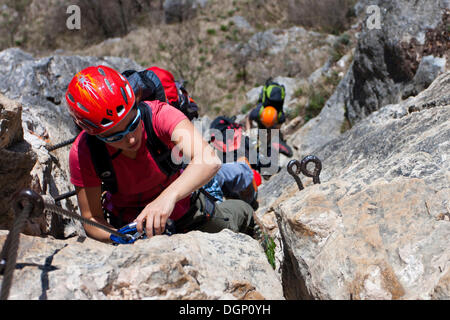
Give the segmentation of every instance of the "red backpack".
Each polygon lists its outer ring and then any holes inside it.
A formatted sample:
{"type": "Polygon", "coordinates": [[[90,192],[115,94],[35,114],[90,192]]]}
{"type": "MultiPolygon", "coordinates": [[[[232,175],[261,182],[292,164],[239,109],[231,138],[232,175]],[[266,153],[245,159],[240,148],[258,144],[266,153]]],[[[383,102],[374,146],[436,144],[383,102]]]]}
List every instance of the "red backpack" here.
{"type": "Polygon", "coordinates": [[[178,81],[176,81],[172,73],[167,70],[154,66],[146,69],[153,72],[160,80],[165,92],[168,103],[181,111],[191,120],[194,118],[198,117],[198,107],[193,98],[189,96],[188,91],[184,88],[183,84],[178,81]]]}
{"type": "Polygon", "coordinates": [[[180,102],[180,98],[183,99],[180,96],[179,91],[176,84],[175,79],[172,73],[167,70],[155,66],[147,69],[155,73],[160,80],[163,86],[166,95],[167,101],[168,103],[172,105],[179,104],[180,102]]]}
{"type": "Polygon", "coordinates": [[[172,73],[164,69],[154,66],[142,71],[127,70],[122,73],[128,80],[134,91],[140,97],[140,101],[151,100],[159,100],[168,103],[182,112],[191,120],[194,118],[198,117],[198,107],[194,100],[189,95],[187,91],[180,82],[176,81],[172,73]]]}

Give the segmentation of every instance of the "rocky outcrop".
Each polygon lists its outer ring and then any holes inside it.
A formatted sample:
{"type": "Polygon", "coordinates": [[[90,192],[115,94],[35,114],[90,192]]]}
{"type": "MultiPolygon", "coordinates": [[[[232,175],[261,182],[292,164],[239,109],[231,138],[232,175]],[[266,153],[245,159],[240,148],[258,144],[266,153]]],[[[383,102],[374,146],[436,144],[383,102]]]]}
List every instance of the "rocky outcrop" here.
{"type": "Polygon", "coordinates": [[[356,7],[358,13],[367,19],[360,23],[361,30],[350,67],[333,94],[326,103],[320,114],[295,133],[288,142],[298,150],[297,154],[303,156],[336,138],[350,126],[355,124],[373,112],[388,104],[395,104],[426,89],[438,75],[448,70],[450,48],[449,43],[448,23],[450,6],[449,2],[444,0],[434,1],[423,0],[414,2],[382,0],[378,1],[360,1],[356,7]],[[370,5],[377,5],[380,10],[381,29],[367,27],[369,15],[365,15],[365,9],[370,5]]]}
{"type": "Polygon", "coordinates": [[[259,83],[263,83],[270,76],[282,74],[286,77],[291,77],[308,76],[315,70],[323,65],[329,59],[329,55],[338,39],[338,37],[307,30],[301,27],[295,26],[288,29],[270,29],[255,33],[248,34],[242,31],[242,43],[229,42],[229,53],[238,58],[236,62],[245,65],[248,73],[252,75],[259,83]]]}
{"type": "Polygon", "coordinates": [[[321,184],[313,186],[308,178],[302,178],[305,188],[302,192],[298,190],[293,178],[284,170],[259,189],[261,203],[256,215],[259,223],[266,226],[265,230],[275,237],[280,245],[277,249],[277,268],[283,281],[285,297],[293,299],[448,299],[450,295],[447,284],[450,267],[450,250],[447,244],[450,234],[450,161],[450,72],[437,78],[429,88],[417,96],[395,105],[388,105],[375,112],[338,138],[315,150],[314,154],[322,160],[321,184]]]}
{"type": "Polygon", "coordinates": [[[36,161],[36,154],[31,150],[31,146],[24,140],[21,117],[22,113],[22,105],[16,102],[11,100],[0,94],[0,228],[7,229],[11,227],[14,217],[14,213],[11,206],[11,202],[15,192],[29,185],[31,181],[31,177],[30,173],[36,161]]]}
{"type": "MultiPolygon", "coordinates": [[[[68,158],[68,146],[48,153],[46,146],[53,145],[72,138],[78,133],[68,112],[64,96],[68,84],[73,76],[82,69],[91,65],[97,65],[104,64],[122,71],[132,68],[141,68],[129,59],[110,57],[53,56],[42,58],[35,58],[22,50],[13,48],[0,52],[0,93],[16,101],[5,104],[17,105],[21,107],[12,107],[15,121],[8,118],[8,113],[3,112],[0,116],[2,123],[14,123],[14,127],[18,127],[17,120],[22,118],[18,135],[22,135],[25,141],[21,144],[14,143],[16,154],[8,153],[5,160],[0,162],[8,174],[2,181],[12,181],[21,186],[30,186],[36,191],[41,194],[54,197],[74,189],[69,181],[68,158]],[[22,166],[13,167],[23,162],[22,166]],[[26,159],[22,161],[15,157],[26,159]]],[[[31,233],[37,235],[49,232],[55,236],[64,237],[81,232],[79,225],[67,220],[60,223],[51,223],[53,230],[43,230],[36,226],[31,233]]],[[[62,207],[74,211],[78,206],[71,200],[62,200],[62,207]]],[[[6,192],[1,201],[10,202],[10,191],[6,192]]],[[[4,148],[3,153],[11,152],[12,146],[4,148]]],[[[11,134],[2,135],[10,138],[11,134]]]]}
{"type": "MultiPolygon", "coordinates": [[[[125,299],[233,299],[257,300],[266,299],[283,299],[282,287],[275,277],[274,272],[258,242],[246,235],[225,230],[216,234],[203,233],[198,231],[170,236],[157,236],[151,239],[140,240],[132,245],[112,246],[89,239],[72,238],[64,241],[44,238],[21,236],[19,256],[9,297],[10,300],[22,299],[27,300],[46,299],[50,300],[125,299]]],[[[4,243],[6,232],[0,230],[0,247],[4,243]]]]}
{"type": "Polygon", "coordinates": [[[209,0],[165,0],[163,4],[164,15],[164,19],[166,23],[179,23],[186,20],[191,19],[195,16],[197,9],[205,7],[209,0]]]}
{"type": "Polygon", "coordinates": [[[447,0],[429,1],[423,0],[412,3],[408,1],[389,1],[379,1],[381,28],[368,28],[367,21],[363,22],[359,41],[355,53],[351,76],[348,80],[349,85],[348,92],[349,98],[346,103],[348,119],[353,123],[357,122],[383,106],[392,103],[397,103],[403,98],[417,94],[431,84],[438,74],[444,72],[450,49],[448,40],[449,34],[447,27],[449,16],[450,5],[447,0]]]}

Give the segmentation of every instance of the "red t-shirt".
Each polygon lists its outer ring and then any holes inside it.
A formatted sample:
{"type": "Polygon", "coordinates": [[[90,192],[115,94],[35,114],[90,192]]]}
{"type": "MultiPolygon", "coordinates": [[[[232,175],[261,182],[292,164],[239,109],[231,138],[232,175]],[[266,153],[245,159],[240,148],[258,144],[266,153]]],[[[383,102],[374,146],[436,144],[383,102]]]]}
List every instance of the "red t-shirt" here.
{"type": "MultiPolygon", "coordinates": [[[[137,153],[136,159],[131,159],[121,154],[112,160],[113,165],[116,175],[118,187],[118,192],[112,195],[113,214],[118,214],[121,209],[125,208],[122,218],[125,223],[133,222],[139,212],[133,208],[143,207],[152,201],[181,174],[178,173],[169,178],[161,172],[146,146],[147,135],[145,129],[142,130],[143,137],[141,145],[137,153]]],[[[92,187],[101,185],[101,181],[96,174],[92,161],[85,134],[80,134],[71,147],[69,158],[70,171],[72,184],[79,187],[92,187]]],[[[158,101],[146,101],[151,105],[153,129],[159,139],[171,148],[175,145],[171,140],[171,136],[174,129],[179,122],[187,118],[181,111],[165,103],[158,101]]],[[[176,203],[170,218],[176,220],[185,214],[190,206],[190,195],[176,203]]],[[[109,155],[113,154],[118,150],[106,144],[109,155]]]]}

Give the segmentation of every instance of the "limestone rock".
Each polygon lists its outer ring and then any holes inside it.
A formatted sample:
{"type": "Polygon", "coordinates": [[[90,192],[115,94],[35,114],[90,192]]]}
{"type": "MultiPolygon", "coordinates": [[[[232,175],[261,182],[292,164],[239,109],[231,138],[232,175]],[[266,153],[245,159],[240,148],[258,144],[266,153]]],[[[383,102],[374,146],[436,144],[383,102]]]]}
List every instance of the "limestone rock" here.
{"type": "Polygon", "coordinates": [[[22,105],[16,102],[11,100],[0,94],[0,229],[9,229],[14,219],[14,212],[11,205],[16,192],[30,184],[31,180],[30,172],[36,161],[36,155],[31,149],[30,145],[24,141],[21,118],[22,110],[22,105]]]}
{"type": "Polygon", "coordinates": [[[0,94],[0,148],[6,148],[18,142],[23,141],[23,134],[21,118],[22,110],[22,106],[16,102],[7,98],[3,95],[0,94]]]}
{"type": "Polygon", "coordinates": [[[165,0],[163,4],[165,23],[177,23],[190,19],[194,17],[197,9],[205,7],[208,1],[209,0],[165,0]]]}
{"type": "Polygon", "coordinates": [[[345,120],[346,103],[347,99],[346,93],[348,89],[348,79],[352,76],[351,69],[338,85],[332,96],[328,99],[319,115],[309,121],[296,132],[289,137],[287,143],[293,147],[297,156],[302,158],[340,135],[342,130],[341,129],[345,120]]]}
{"type": "Polygon", "coordinates": [[[239,29],[245,32],[254,32],[254,29],[246,19],[242,16],[237,15],[232,17],[231,17],[230,21],[232,21],[235,26],[239,29]]]}
{"type": "MultiPolygon", "coordinates": [[[[450,9],[450,4],[446,0],[430,1],[422,0],[417,2],[380,0],[377,4],[380,9],[381,29],[368,28],[367,21],[362,22],[362,29],[355,53],[351,79],[346,80],[350,83],[348,93],[350,98],[346,104],[349,120],[354,123],[362,119],[383,106],[389,104],[398,103],[401,99],[416,94],[424,89],[424,84],[414,78],[418,71],[424,71],[419,68],[422,58],[431,55],[448,61],[448,30],[444,30],[448,22],[448,13],[450,9]],[[441,34],[445,37],[440,39],[441,34]]],[[[426,75],[420,78],[427,78],[428,85],[442,71],[428,70],[426,75]]]]}
{"type": "Polygon", "coordinates": [[[322,160],[321,185],[313,185],[310,179],[300,175],[305,188],[302,192],[297,189],[294,179],[284,169],[259,189],[260,207],[256,213],[257,222],[262,225],[264,230],[274,236],[280,245],[277,249],[277,271],[281,274],[286,298],[303,299],[445,299],[449,296],[448,275],[450,268],[450,250],[446,244],[450,236],[450,160],[450,103],[449,90],[450,72],[440,75],[422,94],[396,105],[387,105],[360,122],[338,138],[315,150],[314,154],[322,160]]]}
{"type": "MultiPolygon", "coordinates": [[[[348,120],[352,126],[385,105],[399,103],[404,99],[418,94],[425,89],[441,74],[448,70],[449,54],[448,30],[444,27],[448,24],[450,6],[448,1],[420,1],[413,4],[407,1],[395,1],[381,0],[379,1],[360,1],[355,8],[359,16],[370,5],[379,5],[381,17],[381,29],[368,29],[366,20],[361,23],[361,31],[358,36],[358,43],[353,55],[353,59],[348,70],[333,94],[326,103],[320,114],[305,125],[287,141],[294,147],[296,155],[300,157],[310,153],[339,136],[347,125],[348,120]]],[[[327,63],[310,76],[309,80],[312,82],[327,71],[327,63]]]]}
{"type": "MultiPolygon", "coordinates": [[[[79,300],[96,299],[234,299],[284,299],[281,284],[277,279],[260,245],[249,236],[225,230],[216,234],[203,233],[198,231],[171,236],[157,236],[149,240],[140,240],[132,245],[111,246],[86,238],[83,243],[74,238],[63,241],[46,238],[21,236],[17,265],[22,267],[16,269],[9,299],[50,299],[75,299],[79,300]]],[[[0,231],[0,244],[3,245],[7,232],[0,231]]]]}

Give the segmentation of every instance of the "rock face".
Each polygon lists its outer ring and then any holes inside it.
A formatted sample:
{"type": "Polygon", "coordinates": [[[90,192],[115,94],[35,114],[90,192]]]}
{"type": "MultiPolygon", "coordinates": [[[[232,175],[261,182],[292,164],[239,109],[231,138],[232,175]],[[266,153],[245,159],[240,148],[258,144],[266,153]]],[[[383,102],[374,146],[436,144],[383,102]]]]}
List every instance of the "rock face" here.
{"type": "MultiPolygon", "coordinates": [[[[16,269],[10,293],[9,299],[50,299],[75,299],[79,300],[92,299],[263,299],[283,299],[282,287],[275,277],[274,272],[258,242],[246,235],[225,230],[216,234],[203,233],[198,231],[171,236],[157,236],[150,240],[140,240],[132,245],[112,246],[88,239],[81,243],[75,237],[65,241],[25,236],[21,236],[17,265],[22,267],[16,269]]],[[[4,243],[6,232],[0,231],[0,246],[4,243]]]]}
{"type": "Polygon", "coordinates": [[[164,18],[166,23],[178,23],[191,18],[195,17],[196,10],[199,8],[203,8],[207,4],[208,0],[165,0],[163,4],[164,14],[164,18]]]}
{"type": "MultiPolygon", "coordinates": [[[[73,76],[82,69],[89,66],[104,64],[121,71],[128,69],[141,67],[130,60],[112,57],[97,58],[93,57],[67,56],[54,56],[38,59],[23,51],[13,48],[0,52],[0,93],[20,104],[22,111],[15,107],[18,119],[22,118],[19,132],[27,143],[16,147],[20,149],[16,156],[25,157],[28,164],[15,171],[13,166],[21,161],[14,162],[14,156],[8,153],[9,161],[1,161],[2,165],[9,165],[8,173],[11,179],[21,186],[30,186],[41,194],[54,197],[74,189],[69,181],[68,158],[68,146],[48,153],[46,146],[56,144],[72,138],[78,133],[68,113],[64,96],[68,84],[73,76]],[[32,157],[34,162],[31,172],[28,168],[32,157]],[[35,155],[23,155],[29,151],[35,155]],[[19,172],[25,176],[19,179],[19,172]],[[12,178],[15,173],[17,178],[12,178]]],[[[59,237],[67,237],[80,231],[79,225],[65,222],[54,224],[52,234],[59,237]]],[[[62,207],[73,211],[77,206],[69,199],[62,201],[62,207]]],[[[7,113],[2,112],[0,116],[2,123],[10,123],[7,113]]],[[[40,230],[36,227],[32,233],[36,235],[48,232],[50,230],[40,230]]],[[[0,200],[8,202],[10,198],[5,196],[0,200]]],[[[6,225],[0,224],[1,229],[6,225]]],[[[2,137],[11,136],[2,134],[2,137]]],[[[11,148],[6,147],[9,153],[11,148]]]]}
{"type": "Polygon", "coordinates": [[[0,228],[10,228],[14,217],[14,213],[11,207],[11,201],[15,192],[29,185],[31,181],[31,177],[30,173],[36,161],[36,155],[32,150],[30,145],[24,141],[21,117],[22,113],[22,105],[16,102],[11,100],[0,94],[0,228]]]}
{"type": "Polygon", "coordinates": [[[352,69],[352,77],[348,79],[350,85],[349,90],[349,100],[346,105],[349,119],[353,124],[383,106],[392,103],[398,103],[401,99],[412,95],[416,95],[430,84],[438,74],[444,71],[446,62],[449,58],[448,54],[450,50],[448,39],[448,11],[450,7],[449,2],[444,0],[430,1],[423,0],[412,3],[408,1],[385,1],[379,1],[381,28],[369,28],[369,20],[362,24],[362,30],[354,58],[354,63],[352,69]],[[423,77],[414,77],[419,70],[431,75],[423,77]],[[423,62],[422,57],[428,57],[423,62]],[[431,63],[432,67],[429,60],[436,60],[431,63]]]}
{"type": "Polygon", "coordinates": [[[320,185],[311,185],[310,178],[302,177],[305,188],[302,192],[298,190],[293,178],[284,170],[259,190],[261,202],[257,215],[258,221],[267,225],[266,230],[276,237],[281,246],[277,252],[277,267],[283,280],[285,297],[289,299],[450,299],[448,276],[450,268],[450,250],[447,244],[450,237],[450,73],[445,73],[436,79],[429,88],[417,96],[396,105],[388,105],[373,113],[340,137],[313,152],[323,161],[320,185]]]}
{"type": "Polygon", "coordinates": [[[356,7],[357,12],[364,11],[370,5],[377,5],[380,10],[380,29],[374,28],[369,28],[370,15],[366,15],[367,19],[361,23],[361,30],[351,66],[334,93],[326,103],[320,114],[305,125],[288,142],[299,150],[299,155],[305,155],[336,138],[342,133],[342,129],[348,120],[353,125],[375,111],[388,104],[398,103],[403,99],[416,95],[428,87],[438,75],[443,73],[448,69],[450,46],[448,29],[450,4],[447,0],[430,1],[422,0],[416,2],[380,0],[381,1],[360,1],[356,7]]]}

